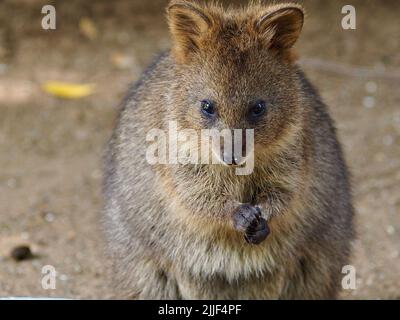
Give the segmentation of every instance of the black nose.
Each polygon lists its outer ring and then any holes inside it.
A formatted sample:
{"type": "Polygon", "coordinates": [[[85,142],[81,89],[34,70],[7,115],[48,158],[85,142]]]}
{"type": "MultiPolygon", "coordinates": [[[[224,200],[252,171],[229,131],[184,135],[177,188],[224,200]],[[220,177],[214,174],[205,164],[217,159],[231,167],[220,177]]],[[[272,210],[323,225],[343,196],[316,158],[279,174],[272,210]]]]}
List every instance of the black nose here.
{"type": "Polygon", "coordinates": [[[230,150],[226,150],[225,147],[225,139],[223,142],[220,147],[221,149],[221,156],[223,157],[223,161],[228,165],[239,165],[241,157],[246,154],[246,139],[245,130],[242,130],[242,135],[241,140],[237,141],[237,143],[236,144],[234,139],[235,135],[233,131],[232,130],[232,135],[231,146],[230,150]],[[239,142],[242,145],[238,145],[239,142]]]}
{"type": "Polygon", "coordinates": [[[238,165],[239,161],[238,158],[233,155],[223,154],[223,161],[228,165],[238,165]]]}

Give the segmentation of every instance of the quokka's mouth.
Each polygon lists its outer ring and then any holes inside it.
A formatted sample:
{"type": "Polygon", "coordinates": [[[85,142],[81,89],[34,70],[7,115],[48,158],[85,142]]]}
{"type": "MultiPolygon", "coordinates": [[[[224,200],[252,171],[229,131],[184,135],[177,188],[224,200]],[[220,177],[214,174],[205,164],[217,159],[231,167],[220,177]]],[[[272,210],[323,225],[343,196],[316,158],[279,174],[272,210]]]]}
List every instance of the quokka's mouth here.
{"type": "Polygon", "coordinates": [[[215,155],[219,163],[227,167],[231,167],[234,168],[241,167],[245,165],[247,161],[247,157],[242,158],[238,159],[239,158],[233,158],[229,161],[228,161],[221,156],[219,155],[215,155]]]}

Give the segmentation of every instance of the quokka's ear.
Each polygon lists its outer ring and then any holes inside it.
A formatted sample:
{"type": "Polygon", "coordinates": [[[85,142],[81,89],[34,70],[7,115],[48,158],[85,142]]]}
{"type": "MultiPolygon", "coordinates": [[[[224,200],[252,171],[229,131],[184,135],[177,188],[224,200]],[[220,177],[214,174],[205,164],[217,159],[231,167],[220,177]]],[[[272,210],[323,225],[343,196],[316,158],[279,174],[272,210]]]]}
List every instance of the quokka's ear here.
{"type": "Polygon", "coordinates": [[[295,43],[300,35],[304,20],[304,11],[300,5],[292,4],[277,5],[269,8],[266,13],[262,14],[255,22],[254,28],[259,35],[262,41],[266,41],[269,47],[281,50],[290,49],[295,43]]]}
{"type": "Polygon", "coordinates": [[[202,37],[212,25],[212,17],[208,14],[204,8],[194,2],[178,0],[172,0],[167,8],[168,22],[173,41],[173,50],[176,57],[180,62],[185,62],[191,54],[199,50],[200,46],[200,41],[202,37]]]}

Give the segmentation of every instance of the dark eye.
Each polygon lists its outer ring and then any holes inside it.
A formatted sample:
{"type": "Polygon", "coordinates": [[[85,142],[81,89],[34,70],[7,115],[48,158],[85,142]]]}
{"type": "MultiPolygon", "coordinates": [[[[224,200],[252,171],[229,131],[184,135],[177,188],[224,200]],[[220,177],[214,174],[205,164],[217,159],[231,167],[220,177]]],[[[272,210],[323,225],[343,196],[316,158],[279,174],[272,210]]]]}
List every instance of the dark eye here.
{"type": "Polygon", "coordinates": [[[250,111],[250,116],[253,118],[257,118],[261,116],[265,113],[266,109],[266,105],[265,101],[261,100],[258,100],[251,106],[250,111]]]}
{"type": "Polygon", "coordinates": [[[213,117],[215,114],[215,106],[213,102],[209,100],[202,100],[201,103],[201,110],[204,115],[208,117],[213,117]]]}

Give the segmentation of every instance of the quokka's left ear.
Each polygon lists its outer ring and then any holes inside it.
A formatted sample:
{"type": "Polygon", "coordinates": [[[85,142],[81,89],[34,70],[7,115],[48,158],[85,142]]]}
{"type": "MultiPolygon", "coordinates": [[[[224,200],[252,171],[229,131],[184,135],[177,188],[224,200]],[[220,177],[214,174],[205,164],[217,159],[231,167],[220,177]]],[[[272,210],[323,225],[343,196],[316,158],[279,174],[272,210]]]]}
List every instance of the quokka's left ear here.
{"type": "Polygon", "coordinates": [[[183,0],[172,0],[167,8],[168,22],[173,41],[173,47],[176,58],[181,62],[186,62],[190,55],[200,50],[200,44],[202,37],[209,29],[213,25],[213,20],[207,9],[193,1],[183,0]]]}
{"type": "Polygon", "coordinates": [[[304,10],[300,5],[294,4],[284,4],[270,7],[255,21],[254,28],[261,40],[267,43],[268,47],[280,50],[290,49],[296,42],[301,32],[304,21],[304,10]]]}

